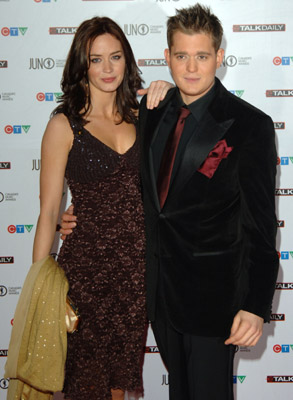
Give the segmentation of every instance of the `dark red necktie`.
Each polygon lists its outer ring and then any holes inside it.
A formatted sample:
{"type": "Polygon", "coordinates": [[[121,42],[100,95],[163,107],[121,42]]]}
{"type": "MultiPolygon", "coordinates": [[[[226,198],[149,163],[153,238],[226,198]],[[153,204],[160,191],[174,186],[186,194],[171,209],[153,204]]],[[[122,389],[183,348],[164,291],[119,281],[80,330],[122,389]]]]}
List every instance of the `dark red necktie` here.
{"type": "Polygon", "coordinates": [[[180,110],[180,114],[177,123],[176,127],[173,133],[171,132],[168,138],[163,154],[161,162],[158,176],[157,187],[160,204],[161,208],[162,208],[166,200],[169,188],[171,177],[173,167],[178,146],[183,131],[185,120],[190,113],[190,111],[186,108],[182,107],[180,110]]]}

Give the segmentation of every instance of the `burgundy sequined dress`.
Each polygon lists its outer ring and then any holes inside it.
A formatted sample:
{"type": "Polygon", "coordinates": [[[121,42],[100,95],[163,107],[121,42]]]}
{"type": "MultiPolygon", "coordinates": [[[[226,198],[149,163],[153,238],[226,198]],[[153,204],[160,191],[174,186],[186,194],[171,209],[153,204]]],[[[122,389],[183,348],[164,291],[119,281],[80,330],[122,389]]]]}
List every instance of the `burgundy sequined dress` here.
{"type": "Polygon", "coordinates": [[[84,128],[71,124],[74,136],[73,145],[69,155],[65,176],[71,191],[74,210],[78,223],[72,234],[64,241],[57,260],[66,273],[70,287],[70,296],[79,309],[81,320],[79,331],[68,335],[68,348],[64,391],[66,398],[73,400],[111,400],[110,388],[118,388],[129,391],[141,391],[142,385],[141,373],[143,356],[143,344],[146,322],[145,299],[145,243],[143,209],[140,190],[139,167],[139,145],[137,140],[125,154],[121,155],[110,148],[93,136],[84,128]]]}

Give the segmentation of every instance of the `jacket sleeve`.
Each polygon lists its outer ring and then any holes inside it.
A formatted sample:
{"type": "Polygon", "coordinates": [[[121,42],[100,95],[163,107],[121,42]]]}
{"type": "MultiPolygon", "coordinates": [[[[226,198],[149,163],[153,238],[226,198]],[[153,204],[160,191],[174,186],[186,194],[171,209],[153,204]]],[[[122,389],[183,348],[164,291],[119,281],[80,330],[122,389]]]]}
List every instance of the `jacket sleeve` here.
{"type": "Polygon", "coordinates": [[[241,209],[243,225],[243,229],[248,240],[249,252],[248,271],[248,291],[242,309],[262,317],[267,323],[270,319],[271,307],[279,266],[279,258],[275,247],[277,227],[275,211],[275,183],[277,156],[276,152],[274,127],[271,118],[262,113],[258,113],[251,123],[254,128],[249,133],[241,151],[239,170],[239,176],[241,192],[241,209]]]}

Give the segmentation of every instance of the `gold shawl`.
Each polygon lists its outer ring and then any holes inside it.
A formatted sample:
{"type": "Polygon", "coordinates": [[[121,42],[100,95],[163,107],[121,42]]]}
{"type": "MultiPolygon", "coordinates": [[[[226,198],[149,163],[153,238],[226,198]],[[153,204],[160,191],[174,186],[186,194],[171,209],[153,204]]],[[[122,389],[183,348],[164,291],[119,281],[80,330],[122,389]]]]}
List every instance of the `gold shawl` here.
{"type": "Polygon", "coordinates": [[[67,348],[67,335],[65,321],[65,311],[66,297],[68,290],[68,282],[64,272],[50,255],[31,265],[22,289],[15,312],[13,325],[5,368],[5,378],[10,378],[7,400],[51,400],[54,392],[62,390],[64,381],[64,371],[67,348]]]}

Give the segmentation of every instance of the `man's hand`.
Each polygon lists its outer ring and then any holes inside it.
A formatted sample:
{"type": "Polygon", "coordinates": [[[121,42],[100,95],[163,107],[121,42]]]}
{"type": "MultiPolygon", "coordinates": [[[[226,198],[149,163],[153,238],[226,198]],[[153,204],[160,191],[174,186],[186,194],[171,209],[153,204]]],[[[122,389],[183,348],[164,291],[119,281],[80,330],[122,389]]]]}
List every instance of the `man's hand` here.
{"type": "Polygon", "coordinates": [[[158,106],[159,102],[164,99],[167,93],[170,88],[174,87],[175,86],[171,83],[166,81],[160,80],[156,81],[152,81],[149,87],[145,89],[138,89],[137,94],[141,96],[147,94],[147,108],[149,109],[153,109],[153,108],[158,106]]]}
{"type": "Polygon", "coordinates": [[[254,314],[241,310],[240,310],[234,318],[231,330],[230,336],[225,342],[226,346],[230,344],[241,346],[255,346],[262,334],[264,319],[254,314]]]}
{"type": "Polygon", "coordinates": [[[64,240],[66,239],[66,236],[72,233],[72,229],[76,227],[76,222],[75,222],[77,218],[73,214],[74,210],[74,206],[72,205],[70,205],[68,209],[63,213],[61,217],[61,221],[60,226],[61,226],[60,231],[61,235],[61,239],[64,240]]]}

